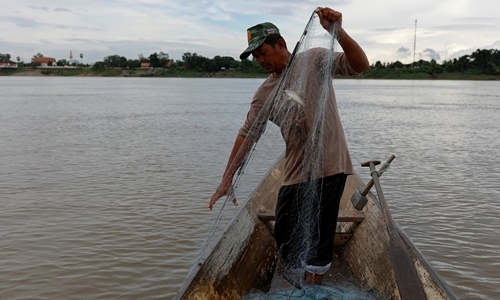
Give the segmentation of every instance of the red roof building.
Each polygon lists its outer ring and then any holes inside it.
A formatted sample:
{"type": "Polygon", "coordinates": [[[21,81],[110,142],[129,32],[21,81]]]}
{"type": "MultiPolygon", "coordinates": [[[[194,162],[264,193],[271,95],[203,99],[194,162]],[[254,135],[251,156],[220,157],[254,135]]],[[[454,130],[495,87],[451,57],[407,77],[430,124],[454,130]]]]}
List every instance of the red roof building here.
{"type": "Polygon", "coordinates": [[[38,58],[34,58],[33,62],[35,63],[39,63],[43,66],[48,66],[49,62],[52,62],[54,65],[56,62],[56,60],[54,58],[50,57],[36,57],[38,58]]]}
{"type": "Polygon", "coordinates": [[[0,62],[0,68],[18,68],[17,63],[8,61],[6,62],[0,62]]]}

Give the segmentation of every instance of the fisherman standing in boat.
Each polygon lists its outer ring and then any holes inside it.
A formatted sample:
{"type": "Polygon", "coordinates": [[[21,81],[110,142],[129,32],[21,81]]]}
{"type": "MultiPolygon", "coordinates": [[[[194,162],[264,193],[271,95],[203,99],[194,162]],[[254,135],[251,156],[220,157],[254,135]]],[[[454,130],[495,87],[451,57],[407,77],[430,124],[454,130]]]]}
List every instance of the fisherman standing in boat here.
{"type": "MultiPolygon", "coordinates": [[[[319,201],[318,228],[315,236],[318,241],[305,262],[305,282],[311,284],[320,284],[324,273],[329,269],[333,256],[334,239],[339,206],[347,176],[354,173],[343,129],[338,112],[333,88],[330,83],[330,90],[326,111],[325,121],[329,130],[326,134],[324,153],[321,154],[322,160],[321,176],[314,182],[319,201]]],[[[261,132],[254,132],[254,124],[265,102],[280,83],[280,79],[288,64],[292,55],[287,48],[286,43],[276,26],[271,23],[261,23],[248,29],[248,48],[240,55],[240,59],[245,59],[251,54],[270,75],[256,91],[244,125],[240,128],[227,164],[221,183],[212,197],[208,206],[211,210],[218,199],[226,195],[231,195],[233,178],[243,162],[248,152],[260,137],[261,132]]],[[[284,181],[280,189],[276,206],[275,238],[282,258],[289,268],[297,267],[297,258],[291,254],[295,242],[294,229],[301,220],[293,208],[303,202],[305,196],[304,187],[308,179],[301,174],[302,163],[305,158],[305,137],[301,137],[298,133],[311,131],[298,129],[283,128],[285,123],[280,124],[286,147],[284,181]]],[[[334,56],[334,70],[330,73],[352,76],[365,71],[370,65],[362,48],[342,29],[342,14],[330,8],[319,7],[315,10],[322,26],[330,33],[335,22],[337,29],[337,39],[344,52],[337,52],[334,56]]],[[[290,97],[303,106],[301,97],[290,91],[290,97]]],[[[316,80],[319,76],[307,76],[308,80],[316,80]]],[[[232,202],[237,205],[234,195],[232,202]]]]}

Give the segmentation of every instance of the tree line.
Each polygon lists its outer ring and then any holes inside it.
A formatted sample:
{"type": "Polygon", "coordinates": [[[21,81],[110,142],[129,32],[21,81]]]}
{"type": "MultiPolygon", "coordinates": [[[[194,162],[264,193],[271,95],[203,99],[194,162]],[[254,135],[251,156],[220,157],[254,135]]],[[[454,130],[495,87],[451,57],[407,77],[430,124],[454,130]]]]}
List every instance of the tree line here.
{"type": "Polygon", "coordinates": [[[207,72],[211,73],[220,71],[221,70],[240,70],[244,72],[255,73],[265,73],[265,71],[260,67],[256,61],[247,59],[240,61],[228,56],[216,56],[211,59],[195,53],[187,52],[182,55],[182,60],[172,60],[167,53],[161,52],[156,52],[146,57],[141,54],[138,55],[138,59],[127,59],[126,57],[118,55],[111,55],[104,57],[103,61],[96,62],[93,66],[94,69],[117,68],[140,68],[142,63],[147,62],[151,68],[179,68],[201,72],[207,72]]]}
{"type": "Polygon", "coordinates": [[[444,60],[440,65],[433,59],[430,61],[421,60],[408,64],[404,64],[399,61],[391,63],[382,63],[378,61],[371,66],[371,73],[379,73],[395,71],[410,72],[420,72],[427,73],[432,75],[442,73],[462,73],[477,74],[500,75],[500,50],[492,49],[479,49],[469,55],[464,55],[459,58],[444,60]]]}
{"type": "MultiPolygon", "coordinates": [[[[94,64],[94,68],[124,67],[135,68],[139,68],[142,62],[150,62],[150,67],[157,68],[182,68],[195,71],[212,73],[222,70],[240,70],[244,72],[255,73],[267,73],[261,68],[256,61],[247,59],[239,61],[229,56],[216,56],[212,59],[193,53],[187,52],[182,55],[182,60],[175,61],[169,58],[168,54],[161,52],[152,54],[148,57],[144,57],[141,53],[138,59],[132,60],[127,60],[124,56],[114,55],[105,57],[103,61],[94,64]]],[[[371,73],[375,72],[397,70],[411,72],[422,72],[431,74],[446,73],[464,73],[466,72],[476,74],[500,75],[500,50],[492,49],[479,49],[469,55],[465,55],[459,58],[445,60],[440,64],[433,59],[429,61],[421,60],[408,64],[404,64],[399,61],[388,63],[383,63],[379,61],[371,65],[371,73]]]]}
{"type": "MultiPolygon", "coordinates": [[[[174,60],[170,58],[168,53],[160,52],[151,53],[148,57],[140,53],[136,59],[128,59],[125,57],[117,54],[105,56],[102,61],[95,62],[92,66],[93,69],[100,70],[110,68],[132,68],[130,69],[140,68],[142,63],[149,63],[149,67],[154,68],[177,68],[196,71],[213,73],[222,70],[238,70],[249,73],[267,73],[258,64],[255,60],[249,60],[247,59],[240,61],[228,56],[216,56],[211,59],[195,53],[186,52],[182,56],[182,60],[174,60]]],[[[40,63],[36,63],[34,59],[45,56],[40,53],[36,53],[31,59],[31,63],[27,64],[18,61],[21,59],[17,57],[18,64],[21,66],[30,66],[34,68],[40,65],[40,63]]],[[[70,65],[69,61],[65,59],[59,59],[53,65],[61,66],[70,65]]],[[[0,62],[5,61],[10,61],[11,54],[0,54],[0,62]]],[[[83,59],[83,53],[79,56],[83,59]]],[[[53,62],[48,64],[52,66],[53,62]]]]}
{"type": "MultiPolygon", "coordinates": [[[[17,63],[20,66],[28,66],[35,67],[40,65],[40,63],[35,62],[35,59],[45,57],[42,53],[36,53],[31,59],[31,63],[27,64],[23,62],[20,62],[20,57],[18,56],[16,57],[17,63]]],[[[69,63],[71,62],[65,59],[60,59],[55,62],[55,64],[51,62],[47,62],[49,66],[55,65],[60,66],[73,65],[77,65],[74,63],[69,63]]],[[[0,62],[9,62],[13,63],[13,61],[11,61],[11,55],[9,54],[4,54],[0,53],[0,62]]],[[[78,56],[82,59],[83,59],[83,53],[78,56]]]]}
{"type": "MultiPolygon", "coordinates": [[[[146,56],[139,54],[137,59],[130,59],[116,54],[107,56],[92,65],[92,69],[121,68],[140,68],[142,63],[149,62],[149,67],[156,68],[179,68],[193,71],[214,73],[223,70],[238,70],[248,73],[267,73],[258,64],[255,60],[246,59],[240,61],[228,56],[216,56],[212,58],[205,57],[196,53],[185,52],[182,56],[182,60],[174,60],[170,58],[168,53],[160,51],[146,56]]],[[[440,64],[433,59],[430,61],[421,60],[408,64],[404,64],[399,61],[388,63],[384,63],[377,61],[365,72],[376,77],[379,74],[394,72],[421,73],[435,74],[444,73],[463,73],[496,75],[500,75],[500,50],[492,49],[479,49],[472,53],[472,54],[444,61],[440,64]]],[[[11,60],[11,54],[0,54],[0,62],[11,60]]],[[[55,62],[59,67],[70,64],[66,59],[62,59],[55,62]]],[[[44,57],[40,52],[33,56],[31,65],[35,66],[33,62],[37,57],[44,57]]],[[[83,59],[83,53],[79,55],[83,59]]],[[[17,60],[19,63],[19,56],[17,60]]]]}

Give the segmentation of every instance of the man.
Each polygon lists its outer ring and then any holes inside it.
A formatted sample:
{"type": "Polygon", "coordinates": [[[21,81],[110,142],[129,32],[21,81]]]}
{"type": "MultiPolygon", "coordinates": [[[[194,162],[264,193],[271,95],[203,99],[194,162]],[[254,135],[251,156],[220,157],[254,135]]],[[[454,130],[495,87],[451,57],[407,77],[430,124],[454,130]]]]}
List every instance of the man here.
{"type": "MultiPolygon", "coordinates": [[[[321,133],[324,138],[321,156],[321,169],[318,176],[313,178],[314,194],[320,210],[309,218],[317,218],[318,229],[313,232],[316,242],[313,250],[305,259],[305,282],[311,284],[321,284],[322,276],[328,269],[333,256],[333,243],[340,200],[345,184],[347,175],[354,173],[338,112],[330,76],[328,75],[330,92],[325,111],[326,129],[321,133]]],[[[260,136],[261,130],[254,123],[263,122],[259,118],[267,99],[272,96],[280,82],[282,74],[286,69],[291,57],[284,40],[279,33],[279,29],[271,23],[262,23],[248,29],[248,48],[241,54],[240,59],[246,59],[251,53],[257,61],[270,75],[255,93],[245,123],[238,133],[221,182],[211,199],[208,207],[211,209],[217,200],[226,195],[231,195],[233,204],[238,205],[231,189],[233,178],[248,152],[260,136]]],[[[309,136],[299,136],[312,132],[310,122],[305,111],[312,106],[310,102],[306,107],[297,109],[293,122],[276,122],[276,116],[269,116],[270,120],[280,126],[286,146],[284,180],[279,192],[276,208],[275,238],[281,255],[286,265],[292,269],[299,267],[300,263],[294,253],[299,243],[296,229],[300,220],[300,210],[310,192],[305,190],[311,182],[310,175],[303,171],[306,149],[305,143],[309,136]]],[[[330,33],[335,22],[337,29],[337,39],[344,52],[333,54],[334,68],[331,73],[349,76],[361,73],[369,67],[368,59],[361,47],[342,29],[342,14],[334,9],[318,7],[316,11],[322,26],[330,33]]],[[[316,72],[315,68],[308,64],[308,72],[316,72]]],[[[314,73],[305,80],[317,80],[314,73]]],[[[325,51],[318,51],[317,56],[323,55],[325,51]]],[[[310,88],[309,94],[318,92],[310,88]]]]}

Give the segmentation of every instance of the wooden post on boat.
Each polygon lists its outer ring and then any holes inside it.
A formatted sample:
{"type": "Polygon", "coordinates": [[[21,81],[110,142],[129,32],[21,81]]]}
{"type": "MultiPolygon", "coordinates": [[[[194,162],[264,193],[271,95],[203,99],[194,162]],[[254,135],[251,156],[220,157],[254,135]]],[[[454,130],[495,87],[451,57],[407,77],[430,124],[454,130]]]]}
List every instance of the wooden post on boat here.
{"type": "Polygon", "coordinates": [[[420,280],[412,260],[401,237],[399,235],[389,211],[379,180],[379,175],[374,166],[380,164],[380,161],[370,161],[362,164],[363,167],[370,167],[371,175],[375,185],[383,216],[386,223],[390,242],[390,252],[394,273],[400,296],[402,300],[420,300],[427,299],[420,280]]]}
{"type": "MultiPolygon", "coordinates": [[[[362,210],[366,204],[368,200],[367,200],[366,196],[374,184],[374,179],[372,178],[368,183],[363,190],[359,189],[356,190],[351,197],[351,202],[356,209],[358,210],[362,210]]],[[[394,160],[395,156],[396,155],[391,155],[390,157],[382,166],[378,171],[378,176],[380,177],[389,167],[390,163],[394,160]]]]}

